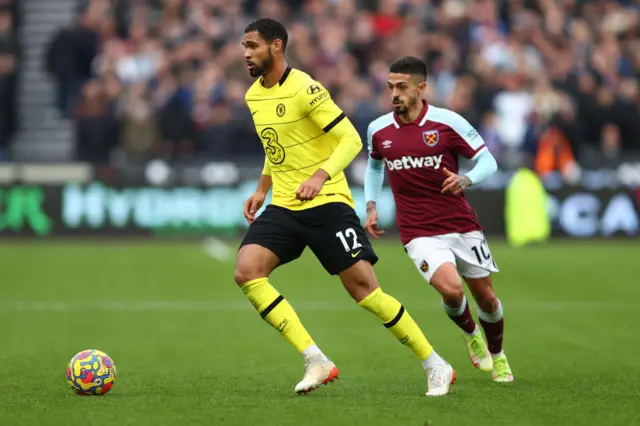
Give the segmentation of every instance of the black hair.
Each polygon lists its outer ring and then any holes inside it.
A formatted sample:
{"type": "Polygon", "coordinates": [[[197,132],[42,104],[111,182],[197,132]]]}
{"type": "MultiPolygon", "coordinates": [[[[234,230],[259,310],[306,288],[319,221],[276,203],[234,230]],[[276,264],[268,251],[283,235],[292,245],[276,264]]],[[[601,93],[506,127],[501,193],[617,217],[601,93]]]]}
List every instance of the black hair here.
{"type": "Polygon", "coordinates": [[[417,57],[411,56],[406,56],[393,61],[389,67],[389,71],[393,73],[408,74],[412,76],[417,76],[426,81],[427,77],[427,67],[426,62],[421,59],[417,57]]]}
{"type": "Polygon", "coordinates": [[[266,41],[270,43],[277,39],[282,40],[282,47],[283,53],[286,49],[288,38],[288,34],[286,29],[282,23],[270,18],[260,18],[248,24],[245,29],[245,34],[250,32],[255,31],[266,41]]]}

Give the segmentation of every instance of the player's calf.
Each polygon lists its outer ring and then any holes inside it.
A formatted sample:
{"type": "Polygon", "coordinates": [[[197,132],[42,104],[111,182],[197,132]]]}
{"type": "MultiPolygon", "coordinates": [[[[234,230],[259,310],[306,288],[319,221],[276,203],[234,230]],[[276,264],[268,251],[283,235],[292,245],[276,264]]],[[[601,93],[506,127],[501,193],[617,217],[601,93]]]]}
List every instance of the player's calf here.
{"type": "Polygon", "coordinates": [[[437,354],[416,323],[398,300],[383,292],[379,287],[371,264],[365,261],[361,261],[339,274],[344,286],[361,307],[376,315],[398,340],[402,344],[409,347],[420,360],[428,380],[428,396],[446,395],[449,391],[449,387],[455,379],[455,373],[452,367],[437,354]]]}
{"type": "Polygon", "coordinates": [[[270,250],[257,245],[248,245],[241,248],[238,256],[234,276],[236,282],[263,319],[279,332],[303,357],[306,362],[305,377],[296,387],[296,392],[307,392],[334,379],[337,375],[337,370],[315,343],[301,322],[293,308],[283,296],[269,283],[268,276],[277,265],[279,260],[270,250]]]}
{"type": "Polygon", "coordinates": [[[487,312],[480,308],[478,310],[478,315],[486,336],[489,349],[492,355],[496,355],[502,352],[503,339],[504,321],[502,307],[498,299],[497,309],[493,312],[487,312]]]}
{"type": "Polygon", "coordinates": [[[479,307],[478,312],[479,319],[487,340],[488,349],[491,354],[493,365],[492,372],[493,380],[497,382],[509,382],[513,381],[513,375],[509,364],[503,350],[504,322],[502,304],[493,291],[491,276],[479,278],[464,278],[469,286],[479,307]]]}
{"type": "Polygon", "coordinates": [[[479,328],[474,320],[465,296],[462,289],[462,284],[456,268],[453,264],[447,262],[440,266],[431,279],[432,286],[437,289],[442,296],[442,303],[444,311],[449,317],[463,332],[463,336],[468,352],[470,358],[474,367],[484,371],[492,371],[493,363],[490,355],[479,328]]]}
{"type": "Polygon", "coordinates": [[[449,263],[445,263],[436,270],[429,283],[441,294],[443,308],[447,314],[455,324],[467,334],[471,334],[477,331],[477,326],[470,312],[462,287],[462,283],[456,269],[455,265],[449,263]]]}
{"type": "Polygon", "coordinates": [[[461,304],[458,308],[449,306],[443,301],[443,308],[448,315],[463,331],[463,336],[468,352],[470,358],[474,367],[482,371],[492,371],[493,362],[485,342],[479,328],[474,321],[465,296],[461,304]]]}
{"type": "Polygon", "coordinates": [[[490,275],[486,277],[476,278],[464,277],[479,307],[478,314],[481,325],[485,332],[489,349],[492,355],[500,354],[502,350],[504,323],[502,307],[501,303],[494,293],[492,285],[492,278],[490,275]]]}

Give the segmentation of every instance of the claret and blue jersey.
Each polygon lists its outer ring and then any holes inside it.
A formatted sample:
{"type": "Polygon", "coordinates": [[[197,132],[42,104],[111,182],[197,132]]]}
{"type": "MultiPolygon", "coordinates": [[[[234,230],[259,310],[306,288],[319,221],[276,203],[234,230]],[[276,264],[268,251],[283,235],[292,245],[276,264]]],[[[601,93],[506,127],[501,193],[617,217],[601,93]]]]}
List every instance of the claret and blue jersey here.
{"type": "MultiPolygon", "coordinates": [[[[450,110],[429,105],[425,101],[423,112],[414,122],[404,123],[393,113],[386,114],[373,121],[368,128],[368,147],[371,160],[369,169],[377,170],[381,174],[385,164],[388,171],[388,179],[396,201],[397,221],[402,240],[405,244],[413,238],[451,233],[464,233],[482,229],[477,220],[474,212],[464,196],[453,196],[441,193],[443,182],[446,178],[444,167],[457,174],[459,154],[474,161],[485,153],[493,159],[488,152],[483,139],[473,127],[460,115],[450,110]]],[[[377,186],[369,180],[369,186],[377,186]]]]}

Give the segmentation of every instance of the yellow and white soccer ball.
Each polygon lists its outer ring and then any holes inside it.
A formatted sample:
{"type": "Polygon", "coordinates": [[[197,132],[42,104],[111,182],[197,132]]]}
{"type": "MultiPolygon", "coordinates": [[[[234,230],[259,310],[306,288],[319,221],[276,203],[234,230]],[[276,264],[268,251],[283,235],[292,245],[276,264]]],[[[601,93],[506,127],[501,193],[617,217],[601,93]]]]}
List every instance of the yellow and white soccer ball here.
{"type": "Polygon", "coordinates": [[[116,369],[113,360],[105,353],[98,350],[90,349],[78,353],[71,359],[67,367],[67,380],[72,388],[77,394],[84,395],[103,395],[109,392],[115,383],[116,375],[116,369]]]}

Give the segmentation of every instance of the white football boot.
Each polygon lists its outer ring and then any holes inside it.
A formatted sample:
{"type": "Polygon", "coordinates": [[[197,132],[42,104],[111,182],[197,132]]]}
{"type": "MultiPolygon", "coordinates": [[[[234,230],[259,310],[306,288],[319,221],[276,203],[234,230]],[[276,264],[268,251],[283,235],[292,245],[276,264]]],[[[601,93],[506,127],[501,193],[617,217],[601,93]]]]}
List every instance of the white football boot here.
{"type": "Polygon", "coordinates": [[[425,372],[427,376],[428,387],[428,391],[426,392],[426,396],[442,396],[448,394],[450,387],[456,380],[456,373],[450,364],[429,367],[425,372]]]}
{"type": "Polygon", "coordinates": [[[295,387],[295,391],[300,395],[305,395],[321,386],[332,382],[339,378],[339,371],[334,363],[327,359],[318,357],[308,359],[305,365],[305,374],[303,378],[295,387]]]}

